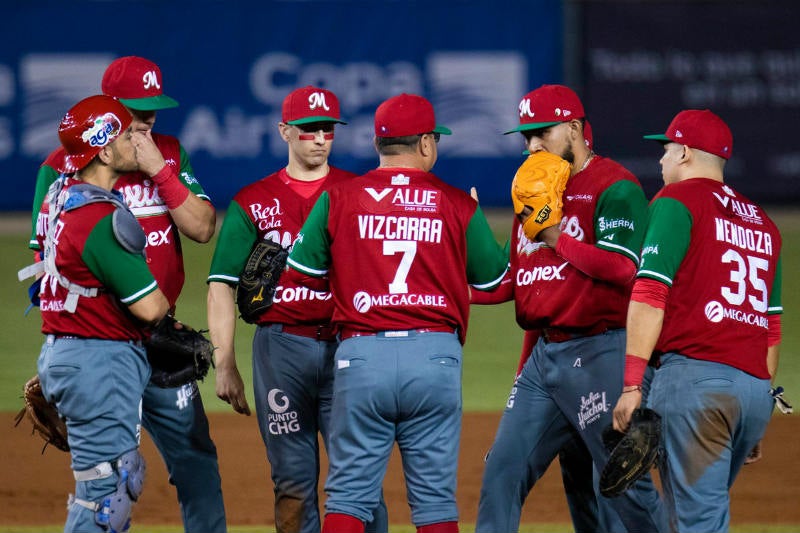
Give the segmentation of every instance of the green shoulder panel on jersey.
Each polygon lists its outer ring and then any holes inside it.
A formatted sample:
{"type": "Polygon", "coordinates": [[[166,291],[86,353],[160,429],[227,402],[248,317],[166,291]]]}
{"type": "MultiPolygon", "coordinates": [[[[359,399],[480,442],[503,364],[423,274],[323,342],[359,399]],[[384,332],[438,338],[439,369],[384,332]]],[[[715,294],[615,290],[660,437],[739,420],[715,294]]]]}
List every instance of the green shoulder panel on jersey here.
{"type": "Polygon", "coordinates": [[[112,213],[99,220],[86,239],[81,255],[82,259],[95,277],[111,292],[117,295],[124,304],[132,304],[155,290],[157,286],[152,274],[147,265],[144,255],[132,253],[125,250],[117,240],[114,234],[112,224],[112,213]]]}
{"type": "Polygon", "coordinates": [[[330,207],[330,197],[327,191],[323,191],[318,199],[302,227],[299,236],[292,249],[287,262],[292,268],[312,277],[322,277],[328,273],[330,262],[330,238],[327,227],[330,207]]]}
{"type": "Polygon", "coordinates": [[[643,242],[640,267],[637,276],[654,279],[671,287],[675,275],[687,252],[691,238],[691,231],[693,222],[691,214],[686,206],[678,200],[671,198],[658,198],[651,205],[649,211],[649,219],[643,242]]]}
{"type": "Polygon", "coordinates": [[[782,285],[782,252],[779,256],[776,267],[775,276],[769,294],[769,300],[767,314],[782,314],[783,310],[781,297],[782,285]]]}
{"type": "Polygon", "coordinates": [[[641,187],[629,180],[621,180],[614,183],[603,192],[598,200],[595,216],[595,223],[596,247],[624,255],[638,265],[641,247],[647,221],[647,214],[648,202],[641,187]]]}
{"type": "Polygon", "coordinates": [[[187,187],[194,194],[199,197],[210,201],[210,199],[197,179],[195,175],[187,153],[182,145],[180,145],[180,168],[178,172],[179,178],[187,187]]]}
{"type": "Polygon", "coordinates": [[[44,164],[39,168],[36,179],[35,192],[32,207],[32,216],[31,233],[29,243],[29,248],[35,250],[39,250],[39,246],[37,238],[37,228],[38,216],[50,186],[54,183],[60,174],[56,169],[44,164]]]}
{"type": "Polygon", "coordinates": [[[232,285],[238,284],[240,275],[246,263],[253,246],[258,238],[257,231],[252,221],[242,206],[234,200],[229,205],[224,218],[212,259],[207,282],[220,282],[232,285]]]}
{"type": "Polygon", "coordinates": [[[508,251],[499,245],[495,239],[492,231],[481,209],[478,206],[470,221],[466,231],[467,265],[467,281],[475,288],[481,290],[491,290],[500,284],[507,270],[509,261],[508,251]]]}

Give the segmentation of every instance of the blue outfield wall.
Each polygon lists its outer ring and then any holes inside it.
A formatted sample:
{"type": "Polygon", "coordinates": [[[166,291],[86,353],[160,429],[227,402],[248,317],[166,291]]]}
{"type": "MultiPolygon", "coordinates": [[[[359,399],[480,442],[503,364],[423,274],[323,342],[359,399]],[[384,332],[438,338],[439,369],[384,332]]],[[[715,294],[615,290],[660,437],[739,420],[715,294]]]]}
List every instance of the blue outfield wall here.
{"type": "Polygon", "coordinates": [[[448,182],[466,190],[476,185],[484,205],[507,205],[511,179],[522,158],[522,136],[501,134],[517,123],[517,104],[523,93],[542,84],[562,82],[562,6],[559,0],[536,0],[534,10],[530,2],[464,1],[228,1],[28,1],[12,3],[0,46],[0,172],[4,177],[0,210],[30,210],[37,166],[57,144],[57,125],[66,110],[79,99],[99,91],[103,70],[116,56],[140,55],[156,61],[162,69],[165,93],[180,101],[180,107],[158,113],[156,131],[177,135],[188,151],[196,174],[218,208],[224,208],[239,188],[282,167],[286,160],[286,148],[277,131],[282,99],[293,88],[309,84],[320,85],[337,92],[347,126],[337,127],[332,163],[362,173],[378,163],[372,144],[372,117],[377,104],[396,93],[408,92],[426,95],[434,104],[439,122],[453,129],[454,135],[442,139],[435,172],[448,182]]]}

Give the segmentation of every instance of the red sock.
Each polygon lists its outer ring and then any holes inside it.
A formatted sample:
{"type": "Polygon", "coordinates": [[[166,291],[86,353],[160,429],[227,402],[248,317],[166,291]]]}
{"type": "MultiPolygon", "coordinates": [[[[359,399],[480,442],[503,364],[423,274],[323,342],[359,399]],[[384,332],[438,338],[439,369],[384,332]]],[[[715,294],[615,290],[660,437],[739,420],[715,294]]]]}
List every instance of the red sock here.
{"type": "Polygon", "coordinates": [[[458,521],[451,521],[449,522],[442,522],[430,524],[423,526],[417,527],[417,533],[459,533],[458,525],[458,521]]]}
{"type": "Polygon", "coordinates": [[[338,513],[327,513],[324,519],[321,533],[364,533],[365,529],[365,524],[357,518],[349,515],[338,513]]]}

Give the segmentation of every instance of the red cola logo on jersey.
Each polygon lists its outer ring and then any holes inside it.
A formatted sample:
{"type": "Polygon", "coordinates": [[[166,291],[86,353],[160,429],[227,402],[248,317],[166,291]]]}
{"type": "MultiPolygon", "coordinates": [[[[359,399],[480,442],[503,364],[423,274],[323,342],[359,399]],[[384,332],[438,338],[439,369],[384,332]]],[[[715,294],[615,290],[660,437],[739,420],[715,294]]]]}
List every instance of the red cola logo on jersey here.
{"type": "Polygon", "coordinates": [[[273,198],[273,205],[264,205],[260,203],[253,203],[248,206],[256,227],[261,231],[267,231],[271,229],[282,225],[282,217],[284,213],[281,208],[279,199],[273,198]]]}

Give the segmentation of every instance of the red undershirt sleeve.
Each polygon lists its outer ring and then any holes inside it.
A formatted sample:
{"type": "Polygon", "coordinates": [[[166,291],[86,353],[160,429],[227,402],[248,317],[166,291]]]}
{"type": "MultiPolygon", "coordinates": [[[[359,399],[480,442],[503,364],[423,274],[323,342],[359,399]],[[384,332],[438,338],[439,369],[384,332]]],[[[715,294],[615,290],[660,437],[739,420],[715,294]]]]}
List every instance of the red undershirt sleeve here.
{"type": "Polygon", "coordinates": [[[563,233],[559,236],[556,246],[556,253],[568,261],[579,270],[590,277],[618,285],[625,285],[632,280],[636,272],[636,264],[629,258],[621,254],[600,249],[593,245],[584,243],[563,233]]]}

